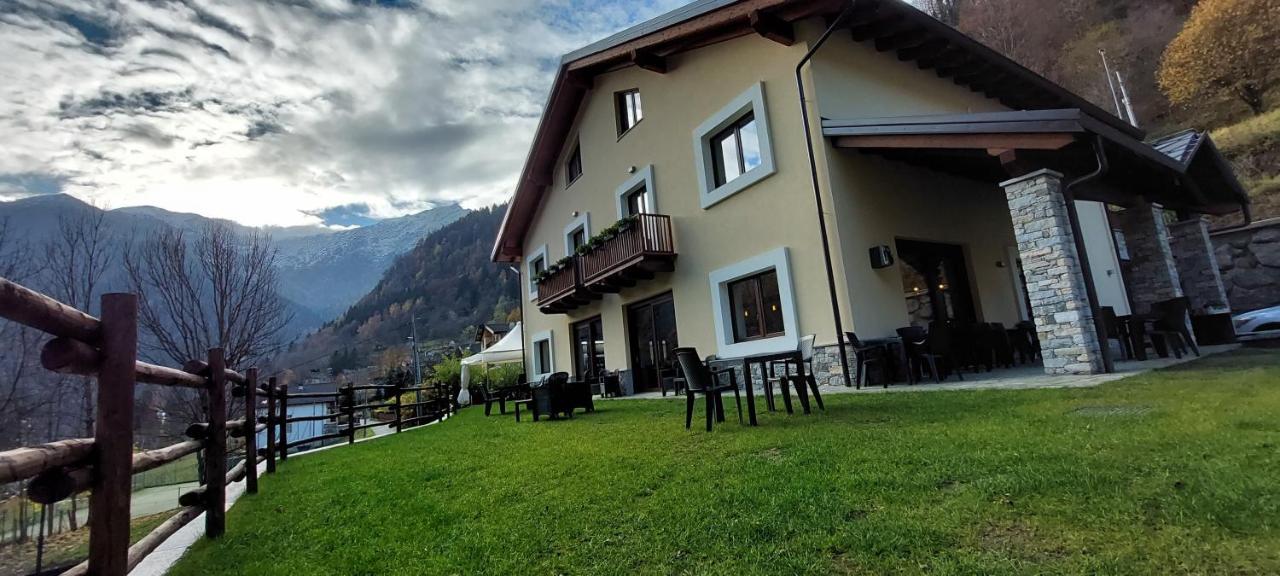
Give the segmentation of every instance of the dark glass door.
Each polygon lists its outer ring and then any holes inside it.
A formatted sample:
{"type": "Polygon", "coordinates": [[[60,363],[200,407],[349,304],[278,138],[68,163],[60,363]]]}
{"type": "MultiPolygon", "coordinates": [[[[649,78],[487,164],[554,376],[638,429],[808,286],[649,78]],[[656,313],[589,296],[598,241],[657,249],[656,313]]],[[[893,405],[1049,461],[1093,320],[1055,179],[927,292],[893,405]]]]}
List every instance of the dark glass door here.
{"type": "Polygon", "coordinates": [[[964,324],[976,322],[976,314],[963,249],[960,245],[904,240],[897,240],[897,247],[905,297],[908,303],[908,312],[913,326],[928,326],[929,322],[937,320],[949,320],[964,324]]]}
{"type": "Polygon", "coordinates": [[[675,364],[674,349],[679,346],[674,301],[669,293],[650,300],[630,306],[628,310],[628,325],[634,386],[637,391],[660,389],[662,378],[674,376],[675,364]]]}
{"type": "Polygon", "coordinates": [[[580,381],[589,381],[597,379],[605,370],[605,356],[602,325],[601,317],[591,319],[576,323],[572,327],[575,377],[580,381]]]}

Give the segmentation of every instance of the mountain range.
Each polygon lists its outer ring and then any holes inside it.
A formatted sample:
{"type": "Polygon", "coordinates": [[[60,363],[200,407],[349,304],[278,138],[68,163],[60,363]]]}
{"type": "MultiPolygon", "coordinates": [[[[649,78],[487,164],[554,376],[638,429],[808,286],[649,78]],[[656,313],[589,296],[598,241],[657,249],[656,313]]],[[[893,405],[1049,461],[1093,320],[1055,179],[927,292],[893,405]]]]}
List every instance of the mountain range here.
{"type": "MultiPolygon", "coordinates": [[[[367,226],[346,230],[335,230],[319,226],[273,227],[260,230],[270,233],[278,249],[277,263],[281,295],[290,302],[294,318],[290,331],[294,336],[315,329],[335,318],[372,289],[397,257],[409,251],[424,237],[466,215],[469,211],[454,203],[407,216],[383,220],[367,226]]],[[[38,254],[43,242],[57,231],[60,217],[99,212],[98,208],[65,194],[51,194],[0,203],[0,219],[7,222],[12,237],[25,239],[38,254]]],[[[253,229],[233,222],[145,206],[106,210],[104,220],[119,240],[134,236],[142,237],[168,227],[194,233],[210,222],[222,222],[243,233],[253,229]]],[[[125,289],[124,266],[115,265],[107,272],[106,285],[110,290],[125,289]]]]}

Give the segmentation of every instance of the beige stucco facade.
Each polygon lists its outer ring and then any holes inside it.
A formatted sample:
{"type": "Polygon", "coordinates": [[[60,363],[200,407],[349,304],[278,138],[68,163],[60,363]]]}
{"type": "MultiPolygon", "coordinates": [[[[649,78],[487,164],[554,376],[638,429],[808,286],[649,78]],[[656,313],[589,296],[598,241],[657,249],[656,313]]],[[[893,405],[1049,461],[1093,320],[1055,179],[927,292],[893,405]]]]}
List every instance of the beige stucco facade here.
{"type": "MultiPolygon", "coordinates": [[[[697,347],[703,354],[730,355],[715,327],[712,272],[785,248],[794,303],[794,330],[779,347],[805,334],[818,334],[819,345],[837,342],[794,76],[795,67],[822,26],[816,20],[797,26],[798,41],[788,47],[752,34],[668,57],[669,73],[658,74],[632,66],[597,76],[562,152],[552,183],[524,240],[525,260],[545,246],[548,263],[566,256],[565,226],[588,218],[592,235],[620,218],[616,189],[636,173],[651,167],[657,213],[671,216],[678,255],[674,270],[564,314],[543,315],[526,288],[526,347],[543,334],[552,334],[553,370],[572,372],[570,324],[598,316],[602,321],[607,369],[630,368],[625,306],[669,291],[673,296],[681,345],[697,347]],[[705,209],[700,199],[694,129],[729,103],[757,85],[763,90],[776,172],[705,209]],[[613,93],[634,88],[641,92],[645,119],[621,137],[617,136],[613,93]],[[580,142],[583,176],[566,187],[564,158],[580,142]]],[[[956,243],[965,248],[977,312],[983,320],[1011,323],[1019,319],[1016,292],[1007,265],[1007,249],[1015,244],[1009,215],[1001,189],[836,148],[817,142],[820,180],[828,221],[844,327],[865,337],[884,336],[908,322],[898,267],[874,270],[868,265],[867,248],[902,238],[956,243]]],[[[815,117],[850,118],[1000,110],[999,104],[838,34],[819,54],[809,72],[810,105],[815,117]]]]}

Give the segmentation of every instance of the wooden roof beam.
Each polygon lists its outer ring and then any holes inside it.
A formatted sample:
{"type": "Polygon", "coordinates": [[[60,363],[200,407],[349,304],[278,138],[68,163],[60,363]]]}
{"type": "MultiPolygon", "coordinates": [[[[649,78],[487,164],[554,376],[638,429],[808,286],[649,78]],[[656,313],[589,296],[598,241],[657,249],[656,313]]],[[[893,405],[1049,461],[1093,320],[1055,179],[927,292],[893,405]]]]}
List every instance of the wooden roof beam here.
{"type": "Polygon", "coordinates": [[[785,46],[791,46],[795,41],[794,29],[791,24],[771,15],[762,12],[757,9],[749,13],[749,21],[752,29],[761,36],[785,46]]]}
{"type": "Polygon", "coordinates": [[[936,55],[922,56],[917,62],[917,66],[921,69],[952,67],[963,64],[973,58],[969,53],[958,49],[950,48],[936,55]]]}
{"type": "Polygon", "coordinates": [[[853,40],[860,42],[868,40],[876,37],[888,35],[898,31],[907,25],[901,15],[895,14],[879,19],[871,20],[863,24],[855,25],[850,28],[850,33],[853,40]]]}
{"type": "Polygon", "coordinates": [[[877,51],[884,52],[892,50],[915,47],[920,45],[929,40],[929,36],[925,30],[915,29],[887,36],[876,38],[874,42],[877,51]]]}
{"type": "Polygon", "coordinates": [[[976,60],[967,60],[962,63],[952,66],[940,67],[935,70],[936,74],[941,78],[947,78],[955,76],[969,75],[987,68],[988,64],[982,61],[976,60]]]}
{"type": "Polygon", "coordinates": [[[629,60],[638,67],[655,73],[664,74],[668,71],[668,67],[665,58],[661,57],[649,52],[643,52],[636,50],[631,50],[629,54],[629,60]]]}
{"type": "Polygon", "coordinates": [[[902,61],[911,61],[920,59],[929,56],[935,56],[941,54],[947,50],[949,45],[945,40],[935,39],[923,43],[918,46],[904,48],[898,51],[898,59],[902,61]]]}

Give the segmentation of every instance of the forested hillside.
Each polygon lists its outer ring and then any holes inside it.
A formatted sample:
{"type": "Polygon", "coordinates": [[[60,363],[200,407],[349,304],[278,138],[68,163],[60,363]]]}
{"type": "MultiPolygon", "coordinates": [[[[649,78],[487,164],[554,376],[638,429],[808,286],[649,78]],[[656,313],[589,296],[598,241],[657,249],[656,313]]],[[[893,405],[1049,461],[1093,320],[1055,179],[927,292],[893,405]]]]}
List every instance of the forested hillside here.
{"type": "Polygon", "coordinates": [[[474,211],[422,239],[413,249],[396,260],[375,287],[338,319],[295,345],[274,363],[278,369],[293,368],[295,372],[327,368],[333,359],[339,359],[344,368],[378,364],[378,352],[388,349],[403,349],[410,332],[410,320],[416,314],[418,335],[423,342],[457,340],[467,326],[491,320],[518,319],[517,275],[506,267],[489,261],[492,243],[506,209],[505,205],[474,211]]]}

